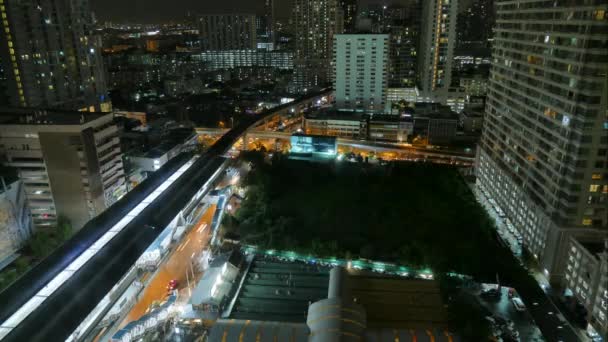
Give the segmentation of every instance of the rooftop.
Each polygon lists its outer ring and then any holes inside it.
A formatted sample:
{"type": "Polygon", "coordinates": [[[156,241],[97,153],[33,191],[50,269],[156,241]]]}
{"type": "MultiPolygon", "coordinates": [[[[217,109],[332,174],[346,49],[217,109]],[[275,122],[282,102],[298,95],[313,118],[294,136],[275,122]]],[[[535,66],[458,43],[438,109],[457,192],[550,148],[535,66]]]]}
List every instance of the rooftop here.
{"type": "Polygon", "coordinates": [[[229,317],[233,319],[255,320],[305,323],[309,304],[316,301],[326,298],[328,289],[329,275],[329,268],[297,262],[290,263],[261,259],[256,259],[251,266],[231,312],[229,317]]]}
{"type": "Polygon", "coordinates": [[[98,113],[84,112],[65,110],[36,109],[28,108],[18,108],[4,109],[0,109],[0,124],[5,125],[81,125],[98,119],[108,115],[113,115],[110,113],[98,113]]]}
{"type": "MultiPolygon", "coordinates": [[[[310,331],[305,323],[295,323],[273,322],[253,320],[243,320],[221,319],[216,322],[211,330],[209,337],[209,341],[226,341],[259,342],[283,341],[304,342],[309,341],[310,331]]],[[[405,342],[457,342],[461,340],[456,336],[452,335],[441,329],[386,329],[367,329],[365,332],[365,341],[376,342],[392,342],[396,341],[405,342]]]]}
{"type": "Polygon", "coordinates": [[[441,299],[439,285],[437,281],[414,279],[392,278],[370,275],[350,275],[349,280],[352,296],[357,299],[357,303],[363,305],[366,311],[368,327],[422,329],[432,327],[447,328],[447,312],[441,299]]]}

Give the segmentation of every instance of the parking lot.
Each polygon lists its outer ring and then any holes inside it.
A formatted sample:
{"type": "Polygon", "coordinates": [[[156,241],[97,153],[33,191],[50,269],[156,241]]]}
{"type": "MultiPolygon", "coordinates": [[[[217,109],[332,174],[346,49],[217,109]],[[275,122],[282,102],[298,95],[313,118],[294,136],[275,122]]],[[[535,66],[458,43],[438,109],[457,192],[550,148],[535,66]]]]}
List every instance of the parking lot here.
{"type": "Polygon", "coordinates": [[[494,328],[494,332],[498,335],[502,335],[504,341],[544,341],[542,333],[535,324],[533,319],[527,308],[524,307],[518,310],[513,303],[513,298],[520,298],[515,290],[511,288],[505,287],[500,288],[500,295],[484,295],[488,293],[496,293],[497,284],[482,284],[482,287],[474,293],[479,299],[483,306],[491,312],[492,316],[487,318],[494,328]]]}

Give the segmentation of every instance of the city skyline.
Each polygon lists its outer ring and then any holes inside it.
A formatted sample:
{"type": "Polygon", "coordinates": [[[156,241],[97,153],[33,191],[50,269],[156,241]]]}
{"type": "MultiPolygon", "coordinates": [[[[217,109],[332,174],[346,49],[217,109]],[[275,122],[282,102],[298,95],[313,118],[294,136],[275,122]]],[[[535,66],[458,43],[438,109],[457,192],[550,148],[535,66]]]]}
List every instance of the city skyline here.
{"type": "MultiPolygon", "coordinates": [[[[127,4],[119,0],[91,0],[91,6],[96,15],[98,20],[119,21],[127,21],[132,20],[136,22],[147,23],[160,23],[170,21],[182,21],[188,11],[194,14],[203,14],[207,11],[210,13],[228,13],[233,12],[236,8],[238,13],[251,13],[261,14],[263,11],[263,0],[252,1],[250,0],[228,0],[220,2],[209,2],[194,0],[177,0],[169,5],[166,1],[158,0],[132,0],[127,4]]],[[[282,19],[291,17],[293,2],[296,0],[283,0],[281,1],[276,1],[277,11],[277,16],[282,19]]],[[[371,4],[397,4],[406,3],[410,0],[359,0],[359,4],[363,6],[371,4]]],[[[476,1],[474,0],[464,0],[462,5],[476,1]]]]}
{"type": "Polygon", "coordinates": [[[337,342],[346,339],[411,342],[423,340],[536,342],[540,341],[597,342],[608,333],[608,0],[569,1],[565,0],[254,0],[196,1],[0,0],[0,273],[0,342],[94,341],[257,342],[263,339],[337,342]]]}

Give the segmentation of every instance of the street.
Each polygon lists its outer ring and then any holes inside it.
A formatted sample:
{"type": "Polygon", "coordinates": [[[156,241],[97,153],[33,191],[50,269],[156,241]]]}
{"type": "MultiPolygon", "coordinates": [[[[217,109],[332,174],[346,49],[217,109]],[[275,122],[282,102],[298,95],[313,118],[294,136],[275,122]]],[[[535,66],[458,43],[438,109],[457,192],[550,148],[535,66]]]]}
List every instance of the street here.
{"type": "MultiPolygon", "coordinates": [[[[501,287],[501,299],[497,301],[482,299],[479,301],[496,317],[507,319],[513,322],[515,328],[519,334],[521,341],[531,342],[536,341],[543,341],[542,335],[539,329],[535,326],[534,321],[529,312],[527,311],[520,312],[515,309],[508,295],[509,288],[505,287],[501,287]]],[[[478,291],[475,295],[479,295],[478,291]]]]}
{"type": "MultiPolygon", "coordinates": [[[[119,329],[130,322],[138,319],[145,314],[149,307],[155,302],[163,302],[167,295],[167,286],[170,281],[174,279],[178,281],[178,289],[186,289],[188,281],[187,274],[192,277],[191,266],[194,257],[199,255],[207,245],[210,235],[210,226],[213,215],[215,211],[215,205],[211,205],[201,217],[197,223],[191,228],[187,235],[182,238],[181,242],[171,253],[167,260],[162,262],[157,271],[147,286],[143,291],[142,295],[121,323],[119,329]]],[[[190,277],[190,287],[194,286],[190,277]]]]}
{"type": "MultiPolygon", "coordinates": [[[[573,327],[564,317],[560,312],[555,304],[551,300],[547,294],[545,297],[538,299],[522,298],[536,324],[541,330],[546,341],[554,342],[587,341],[586,337],[580,330],[573,327]]],[[[478,201],[495,221],[497,229],[502,238],[508,242],[512,251],[517,258],[521,261],[521,247],[517,240],[513,241],[514,235],[508,229],[504,219],[500,217],[493,206],[476,184],[469,184],[474,194],[478,201]]],[[[543,289],[547,289],[548,283],[543,276],[530,270],[533,275],[543,289]]],[[[517,284],[512,284],[514,288],[518,288],[517,284]]]]}

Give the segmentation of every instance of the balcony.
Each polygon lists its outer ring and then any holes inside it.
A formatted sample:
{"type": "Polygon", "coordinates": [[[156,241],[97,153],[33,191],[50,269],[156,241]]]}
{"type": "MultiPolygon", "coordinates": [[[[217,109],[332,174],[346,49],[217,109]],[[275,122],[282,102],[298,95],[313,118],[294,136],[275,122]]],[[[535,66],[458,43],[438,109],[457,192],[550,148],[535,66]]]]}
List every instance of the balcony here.
{"type": "Polygon", "coordinates": [[[118,146],[120,142],[119,138],[117,137],[115,137],[110,140],[102,145],[97,146],[97,153],[99,154],[103,151],[104,151],[113,146],[118,146]]]}
{"type": "Polygon", "coordinates": [[[113,134],[118,132],[118,130],[117,126],[113,125],[110,126],[98,132],[94,133],[95,140],[98,141],[102,140],[113,134]]]}

